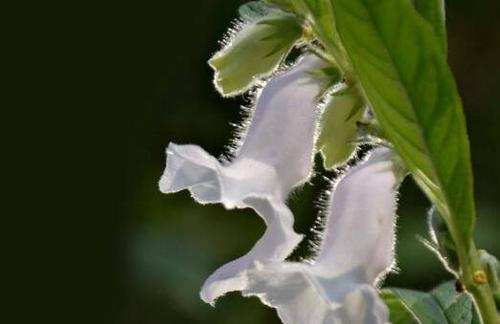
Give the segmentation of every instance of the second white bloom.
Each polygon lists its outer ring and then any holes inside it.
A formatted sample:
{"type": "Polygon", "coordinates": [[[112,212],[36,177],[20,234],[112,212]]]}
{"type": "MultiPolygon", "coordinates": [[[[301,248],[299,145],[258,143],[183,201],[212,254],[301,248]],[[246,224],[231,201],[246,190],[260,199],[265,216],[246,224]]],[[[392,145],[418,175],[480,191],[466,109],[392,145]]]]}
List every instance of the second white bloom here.
{"type": "Polygon", "coordinates": [[[378,296],[376,288],[377,280],[392,268],[394,260],[394,232],[397,188],[402,180],[394,155],[389,148],[376,148],[367,160],[347,171],[336,184],[332,193],[323,239],[318,256],[312,265],[293,262],[280,262],[262,265],[257,269],[249,271],[249,288],[244,291],[245,295],[258,297],[266,304],[277,309],[279,316],[285,324],[329,324],[334,323],[367,324],[387,323],[389,314],[388,309],[378,296]]]}

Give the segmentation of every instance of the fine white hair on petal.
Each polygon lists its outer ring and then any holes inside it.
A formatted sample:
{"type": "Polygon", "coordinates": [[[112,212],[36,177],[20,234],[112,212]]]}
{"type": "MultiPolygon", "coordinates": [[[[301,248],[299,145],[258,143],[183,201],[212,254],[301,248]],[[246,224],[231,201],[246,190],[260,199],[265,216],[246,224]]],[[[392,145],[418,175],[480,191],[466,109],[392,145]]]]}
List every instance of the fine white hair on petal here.
{"type": "Polygon", "coordinates": [[[365,160],[347,170],[334,185],[330,199],[328,213],[319,253],[312,265],[294,262],[277,262],[270,264],[263,264],[248,271],[248,288],[242,292],[247,296],[257,296],[267,305],[276,308],[280,319],[287,324],[323,324],[338,323],[361,324],[380,324],[388,322],[389,313],[387,308],[378,296],[376,282],[379,277],[389,271],[394,261],[394,234],[397,188],[402,180],[394,154],[389,148],[380,147],[373,150],[365,160]]]}
{"type": "Polygon", "coordinates": [[[210,304],[227,292],[245,289],[247,281],[246,271],[254,266],[256,261],[263,264],[284,260],[293,250],[303,237],[293,231],[293,215],[284,202],[292,189],[304,183],[310,177],[313,161],[313,149],[318,117],[316,96],[320,90],[320,83],[312,78],[308,71],[323,64],[321,60],[311,55],[306,55],[296,65],[274,77],[263,87],[255,101],[255,107],[248,127],[231,161],[219,161],[198,146],[169,144],[167,151],[167,165],[159,184],[161,192],[168,193],[188,189],[195,200],[201,203],[220,203],[227,208],[252,208],[262,217],[267,226],[265,233],[247,254],[219,268],[206,281],[201,292],[202,299],[210,304]]]}

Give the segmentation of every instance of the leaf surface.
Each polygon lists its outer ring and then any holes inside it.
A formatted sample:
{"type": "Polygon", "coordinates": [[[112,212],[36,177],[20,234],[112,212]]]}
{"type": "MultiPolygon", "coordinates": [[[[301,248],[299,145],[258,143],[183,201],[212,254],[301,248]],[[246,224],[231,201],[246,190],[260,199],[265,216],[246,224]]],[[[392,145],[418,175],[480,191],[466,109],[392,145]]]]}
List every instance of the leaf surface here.
{"type": "Polygon", "coordinates": [[[480,324],[480,319],[470,296],[466,293],[456,293],[454,286],[452,281],[441,284],[428,293],[406,289],[394,288],[385,289],[381,294],[381,296],[391,312],[391,322],[395,324],[411,324],[415,323],[428,324],[480,324]]]}
{"type": "Polygon", "coordinates": [[[447,36],[445,20],[445,0],[413,0],[415,8],[421,15],[425,19],[432,25],[438,38],[442,48],[443,53],[447,54],[447,36]]]}
{"type": "Polygon", "coordinates": [[[469,146],[461,103],[452,74],[448,66],[440,43],[431,24],[420,15],[410,1],[390,0],[332,0],[338,32],[367,98],[385,135],[404,161],[417,183],[435,205],[446,221],[455,240],[467,245],[470,241],[475,218],[469,146]]]}

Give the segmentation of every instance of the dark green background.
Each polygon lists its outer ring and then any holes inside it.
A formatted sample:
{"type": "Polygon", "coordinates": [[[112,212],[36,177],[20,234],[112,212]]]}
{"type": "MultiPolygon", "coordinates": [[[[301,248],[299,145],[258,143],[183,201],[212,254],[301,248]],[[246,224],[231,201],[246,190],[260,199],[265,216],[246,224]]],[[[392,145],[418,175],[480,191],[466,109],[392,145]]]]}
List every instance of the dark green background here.
{"type": "MultiPolygon", "coordinates": [[[[205,304],[198,297],[199,289],[207,276],[220,265],[246,252],[263,232],[264,225],[252,211],[226,211],[220,205],[203,206],[195,204],[186,192],[165,196],[158,191],[157,183],[165,165],[165,147],[169,142],[198,144],[216,156],[223,152],[235,129],[229,124],[242,120],[239,107],[246,99],[222,99],[212,87],[212,72],[205,61],[219,48],[218,43],[243,1],[222,0],[170,1],[160,2],[98,3],[93,6],[49,7],[55,18],[39,15],[36,8],[22,8],[41,22],[27,30],[27,34],[40,33],[22,62],[43,68],[43,73],[18,74],[19,78],[33,82],[24,86],[22,96],[37,101],[49,93],[54,95],[47,102],[63,108],[53,114],[35,104],[33,120],[21,119],[26,128],[40,129],[20,148],[32,157],[56,156],[55,162],[38,163],[24,167],[22,174],[41,173],[45,178],[31,191],[22,190],[24,199],[16,208],[31,207],[37,209],[48,202],[53,203],[46,213],[36,212],[33,224],[44,223],[50,232],[32,226],[33,234],[15,232],[16,237],[41,237],[50,244],[38,253],[33,250],[42,240],[18,241],[26,245],[25,252],[16,254],[18,260],[26,263],[27,275],[14,284],[29,282],[25,289],[17,288],[11,298],[25,302],[31,298],[39,306],[16,313],[36,317],[53,312],[66,323],[139,323],[143,324],[188,323],[278,323],[275,312],[253,299],[245,299],[234,293],[220,299],[215,309],[205,304]],[[64,178],[58,194],[46,190],[56,176],[64,178]],[[62,141],[61,148],[50,151],[45,145],[53,140],[62,141]],[[51,120],[57,129],[37,121],[39,115],[51,120]],[[51,223],[45,215],[62,214],[57,222],[51,223]],[[47,81],[48,77],[57,79],[57,87],[47,81]],[[30,284],[34,273],[38,275],[35,281],[40,287],[30,284]],[[67,137],[75,130],[80,134],[73,139],[67,137]],[[38,90],[41,85],[47,87],[46,91],[38,90]]],[[[449,40],[449,59],[463,99],[471,142],[478,213],[476,236],[479,245],[500,257],[500,167],[500,2],[496,0],[468,1],[450,0],[447,4],[449,40]]],[[[401,189],[397,249],[400,273],[389,276],[385,284],[420,289],[428,289],[449,278],[433,255],[418,241],[417,235],[426,236],[425,215],[429,204],[411,181],[406,181],[401,189]]],[[[306,235],[317,214],[317,200],[327,182],[319,175],[292,196],[289,202],[295,214],[297,231],[306,235]]],[[[308,252],[306,243],[295,257],[308,252]]]]}

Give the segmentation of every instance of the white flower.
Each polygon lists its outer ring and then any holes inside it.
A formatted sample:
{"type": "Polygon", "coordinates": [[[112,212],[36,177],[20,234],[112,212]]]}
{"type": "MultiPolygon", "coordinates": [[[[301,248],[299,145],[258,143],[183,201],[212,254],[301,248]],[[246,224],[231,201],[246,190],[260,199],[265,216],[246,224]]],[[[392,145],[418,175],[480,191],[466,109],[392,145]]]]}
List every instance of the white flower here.
{"type": "Polygon", "coordinates": [[[320,90],[319,81],[314,81],[308,71],[321,65],[321,61],[312,55],[307,55],[297,65],[275,77],[266,84],[257,99],[251,123],[240,147],[236,150],[234,159],[229,163],[220,162],[198,146],[170,144],[167,149],[167,167],[160,181],[160,190],[165,193],[189,189],[194,199],[201,203],[222,203],[227,209],[251,207],[263,218],[267,226],[265,233],[247,254],[219,268],[206,280],[200,295],[204,301],[212,303],[220,296],[230,291],[245,289],[247,284],[246,270],[251,268],[257,263],[263,264],[284,260],[293,250],[303,237],[293,231],[293,215],[285,203],[286,197],[293,188],[302,184],[309,178],[312,166],[313,149],[318,116],[316,96],[320,90]]]}
{"type": "Polygon", "coordinates": [[[385,305],[378,297],[375,283],[392,267],[394,260],[394,231],[397,189],[402,179],[392,152],[389,148],[376,148],[366,161],[348,170],[337,183],[332,194],[322,243],[317,258],[313,264],[290,262],[277,262],[270,264],[262,264],[248,272],[248,287],[242,293],[247,296],[257,296],[266,304],[277,309],[278,315],[285,324],[329,324],[333,323],[356,324],[375,324],[388,322],[389,311],[385,305]]]}

